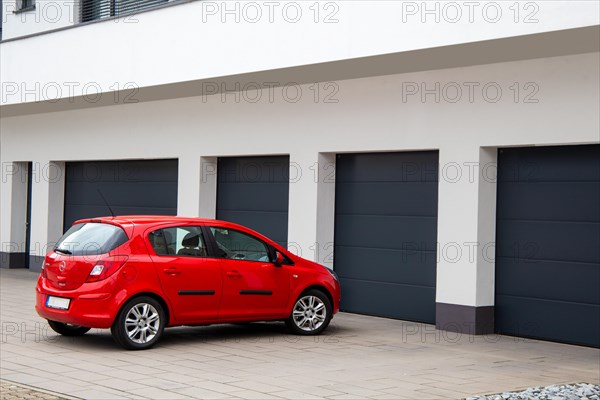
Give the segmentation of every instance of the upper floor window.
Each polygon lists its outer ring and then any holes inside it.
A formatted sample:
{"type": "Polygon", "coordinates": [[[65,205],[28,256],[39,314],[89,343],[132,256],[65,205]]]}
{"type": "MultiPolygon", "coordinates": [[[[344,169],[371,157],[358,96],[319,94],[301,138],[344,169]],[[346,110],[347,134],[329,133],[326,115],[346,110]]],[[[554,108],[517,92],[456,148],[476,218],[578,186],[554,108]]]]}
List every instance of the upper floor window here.
{"type": "Polygon", "coordinates": [[[138,11],[154,7],[168,2],[170,0],[82,0],[81,7],[81,22],[85,22],[105,18],[121,16],[134,13],[138,11]]]}
{"type": "Polygon", "coordinates": [[[34,8],[35,2],[34,0],[17,0],[17,11],[21,11],[25,10],[32,9],[34,8]]]}

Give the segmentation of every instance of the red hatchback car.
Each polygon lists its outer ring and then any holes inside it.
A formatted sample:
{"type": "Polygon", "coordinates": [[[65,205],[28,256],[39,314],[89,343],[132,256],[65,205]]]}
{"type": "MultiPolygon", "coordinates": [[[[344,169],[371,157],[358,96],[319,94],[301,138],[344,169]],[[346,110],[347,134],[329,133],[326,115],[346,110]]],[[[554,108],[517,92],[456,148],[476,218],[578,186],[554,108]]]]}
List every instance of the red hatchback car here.
{"type": "Polygon", "coordinates": [[[236,322],[284,320],[293,333],[313,336],[324,331],[335,313],[339,310],[340,285],[334,272],[325,267],[292,254],[273,241],[245,227],[227,222],[203,219],[159,216],[123,216],[78,220],[61,238],[54,249],[47,254],[37,285],[36,310],[56,332],[68,336],[83,335],[91,328],[110,328],[114,339],[127,349],[147,349],[159,340],[165,327],[181,325],[201,325],[236,322]]]}

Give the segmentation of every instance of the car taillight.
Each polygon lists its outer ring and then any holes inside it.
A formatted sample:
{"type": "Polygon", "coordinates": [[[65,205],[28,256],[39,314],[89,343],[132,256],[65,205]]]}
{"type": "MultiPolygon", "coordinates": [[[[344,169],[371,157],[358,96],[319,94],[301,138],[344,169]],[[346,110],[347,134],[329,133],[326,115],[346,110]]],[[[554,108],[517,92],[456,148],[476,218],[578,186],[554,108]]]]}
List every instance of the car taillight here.
{"type": "Polygon", "coordinates": [[[124,265],[128,258],[127,256],[111,256],[98,261],[94,266],[91,271],[86,281],[87,283],[99,281],[107,278],[114,273],[124,265]]]}
{"type": "Polygon", "coordinates": [[[42,266],[41,270],[41,274],[42,278],[47,278],[47,275],[45,267],[45,262],[42,266]]]}

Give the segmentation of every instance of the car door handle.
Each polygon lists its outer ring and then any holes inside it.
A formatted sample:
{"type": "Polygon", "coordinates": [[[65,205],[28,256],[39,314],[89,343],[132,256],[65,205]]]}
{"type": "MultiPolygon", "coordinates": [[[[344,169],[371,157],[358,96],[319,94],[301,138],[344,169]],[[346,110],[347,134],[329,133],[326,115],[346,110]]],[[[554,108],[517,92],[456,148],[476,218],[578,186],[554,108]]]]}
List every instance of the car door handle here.
{"type": "Polygon", "coordinates": [[[174,267],[164,268],[163,271],[164,273],[170,275],[176,275],[180,274],[180,270],[174,267]]]}
{"type": "Polygon", "coordinates": [[[234,270],[226,272],[226,275],[229,277],[241,277],[241,275],[237,270],[234,270]]]}

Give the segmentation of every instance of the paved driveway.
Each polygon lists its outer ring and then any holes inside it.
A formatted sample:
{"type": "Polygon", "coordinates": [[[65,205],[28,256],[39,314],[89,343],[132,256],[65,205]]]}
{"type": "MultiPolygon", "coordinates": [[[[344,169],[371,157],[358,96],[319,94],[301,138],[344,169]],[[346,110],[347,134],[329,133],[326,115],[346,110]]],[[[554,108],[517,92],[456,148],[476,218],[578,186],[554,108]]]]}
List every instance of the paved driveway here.
{"type": "Polygon", "coordinates": [[[92,330],[83,337],[67,338],[55,335],[33,309],[36,274],[24,270],[0,270],[1,336],[0,378],[82,398],[96,399],[139,398],[174,399],[196,398],[293,399],[321,398],[336,399],[416,399],[455,398],[557,383],[577,382],[600,383],[600,351],[596,349],[500,336],[470,336],[436,331],[433,326],[343,313],[336,316],[326,335],[318,337],[300,337],[288,335],[281,323],[167,329],[160,343],[151,350],[139,352],[121,350],[112,340],[108,330],[92,330]]]}

